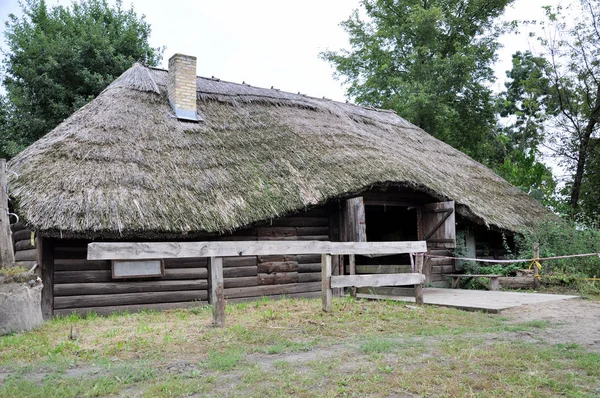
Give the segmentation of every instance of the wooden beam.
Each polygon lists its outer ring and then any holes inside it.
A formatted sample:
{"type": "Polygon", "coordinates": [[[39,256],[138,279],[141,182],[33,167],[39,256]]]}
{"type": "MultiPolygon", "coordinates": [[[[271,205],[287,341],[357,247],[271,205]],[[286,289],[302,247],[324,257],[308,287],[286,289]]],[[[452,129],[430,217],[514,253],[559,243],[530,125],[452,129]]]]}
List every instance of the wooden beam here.
{"type": "Polygon", "coordinates": [[[10,226],[8,203],[8,188],[6,162],[6,159],[0,159],[0,268],[5,267],[13,267],[15,263],[14,251],[10,226]]]}
{"type": "Polygon", "coordinates": [[[147,242],[143,243],[127,242],[97,242],[88,244],[87,260],[121,260],[211,257],[286,254],[330,254],[334,255],[353,254],[392,254],[426,252],[426,243],[422,241],[398,242],[339,242],[317,241],[213,241],[209,242],[147,242]]]}
{"type": "Polygon", "coordinates": [[[52,318],[54,314],[54,255],[53,242],[47,238],[38,239],[41,261],[41,265],[42,281],[43,285],[41,297],[41,308],[44,321],[52,318]]]}
{"type": "Polygon", "coordinates": [[[357,275],[336,276],[332,276],[330,285],[332,288],[343,287],[369,287],[392,286],[403,286],[421,284],[425,279],[424,275],[416,273],[407,273],[405,274],[391,274],[357,275]]]}
{"type": "Polygon", "coordinates": [[[331,282],[332,274],[331,263],[331,255],[327,254],[323,254],[322,257],[322,308],[324,312],[330,312],[332,309],[332,289],[331,282]]]}
{"type": "Polygon", "coordinates": [[[223,259],[220,257],[211,257],[209,266],[210,268],[210,302],[213,308],[213,318],[214,326],[219,327],[225,327],[225,305],[224,292],[223,269],[223,259]]]}

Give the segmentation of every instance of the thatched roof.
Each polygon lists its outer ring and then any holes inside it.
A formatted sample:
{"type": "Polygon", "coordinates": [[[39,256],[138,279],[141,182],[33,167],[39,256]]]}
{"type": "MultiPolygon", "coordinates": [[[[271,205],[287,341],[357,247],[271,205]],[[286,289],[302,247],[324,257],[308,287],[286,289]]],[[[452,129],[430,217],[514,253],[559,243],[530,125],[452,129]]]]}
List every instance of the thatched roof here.
{"type": "Polygon", "coordinates": [[[490,226],[516,231],[526,228],[548,213],[540,204],[483,166],[391,112],[213,79],[197,77],[197,104],[204,123],[181,122],[174,117],[166,95],[167,71],[134,65],[96,98],[9,162],[9,168],[19,176],[10,175],[10,193],[19,212],[34,230],[50,235],[93,237],[143,237],[187,233],[221,233],[297,211],[363,190],[377,183],[396,182],[456,201],[464,213],[490,226]]]}

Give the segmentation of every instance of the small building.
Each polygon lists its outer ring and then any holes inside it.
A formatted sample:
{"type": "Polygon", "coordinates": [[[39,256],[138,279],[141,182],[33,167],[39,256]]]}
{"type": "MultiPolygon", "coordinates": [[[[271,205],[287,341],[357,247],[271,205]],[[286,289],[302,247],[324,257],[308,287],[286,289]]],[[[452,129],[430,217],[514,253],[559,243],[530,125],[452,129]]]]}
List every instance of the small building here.
{"type": "MultiPolygon", "coordinates": [[[[135,64],[90,102],[9,162],[9,184],[13,207],[28,227],[17,234],[17,259],[39,262],[45,285],[42,304],[45,315],[93,311],[100,313],[145,308],[166,309],[207,301],[207,259],[164,259],[164,272],[161,276],[115,278],[110,261],[86,261],[86,245],[92,241],[295,240],[367,241],[426,240],[431,253],[448,254],[456,245],[456,231],[463,231],[472,255],[503,256],[502,236],[525,230],[550,213],[542,205],[477,162],[390,111],[371,108],[196,76],[196,58],[177,54],[169,60],[169,71],[135,64]]],[[[225,295],[228,300],[244,300],[264,296],[316,296],[320,289],[320,259],[314,256],[232,257],[224,260],[225,295]]],[[[401,272],[411,268],[409,255],[357,259],[357,272],[401,272]]],[[[430,258],[424,267],[429,284],[447,284],[444,274],[454,272],[455,264],[450,259],[430,258]]],[[[340,257],[334,260],[334,273],[347,273],[348,260],[340,257]]]]}

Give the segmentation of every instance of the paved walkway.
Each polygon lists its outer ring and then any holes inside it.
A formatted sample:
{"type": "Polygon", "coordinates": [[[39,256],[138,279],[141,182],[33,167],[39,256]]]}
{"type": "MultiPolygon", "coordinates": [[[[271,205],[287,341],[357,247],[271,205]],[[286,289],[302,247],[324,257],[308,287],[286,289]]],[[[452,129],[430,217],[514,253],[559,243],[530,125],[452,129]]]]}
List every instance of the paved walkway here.
{"type": "MultiPolygon", "coordinates": [[[[529,293],[498,291],[488,291],[459,289],[425,288],[423,291],[424,303],[428,304],[453,307],[466,310],[482,311],[493,313],[498,313],[506,309],[528,304],[544,303],[545,302],[577,298],[578,296],[559,295],[553,294],[529,293]]],[[[414,302],[414,297],[402,296],[385,296],[366,294],[359,294],[358,297],[373,299],[389,299],[401,301],[414,302]]]]}

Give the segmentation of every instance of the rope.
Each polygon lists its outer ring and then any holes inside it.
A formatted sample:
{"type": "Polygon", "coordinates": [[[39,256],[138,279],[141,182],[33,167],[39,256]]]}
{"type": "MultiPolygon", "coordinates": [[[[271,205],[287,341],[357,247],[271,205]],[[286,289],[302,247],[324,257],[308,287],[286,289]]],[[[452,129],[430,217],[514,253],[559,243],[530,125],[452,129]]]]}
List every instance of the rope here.
{"type": "MultiPolygon", "coordinates": [[[[431,258],[439,258],[459,260],[480,262],[489,263],[531,263],[532,265],[536,265],[532,263],[541,261],[561,259],[583,257],[598,256],[600,259],[600,253],[590,253],[586,254],[579,254],[558,256],[554,256],[550,257],[525,259],[503,260],[479,259],[475,258],[446,256],[425,254],[426,257],[431,258]]],[[[539,265],[538,269],[541,269],[541,265],[539,265]]]]}

